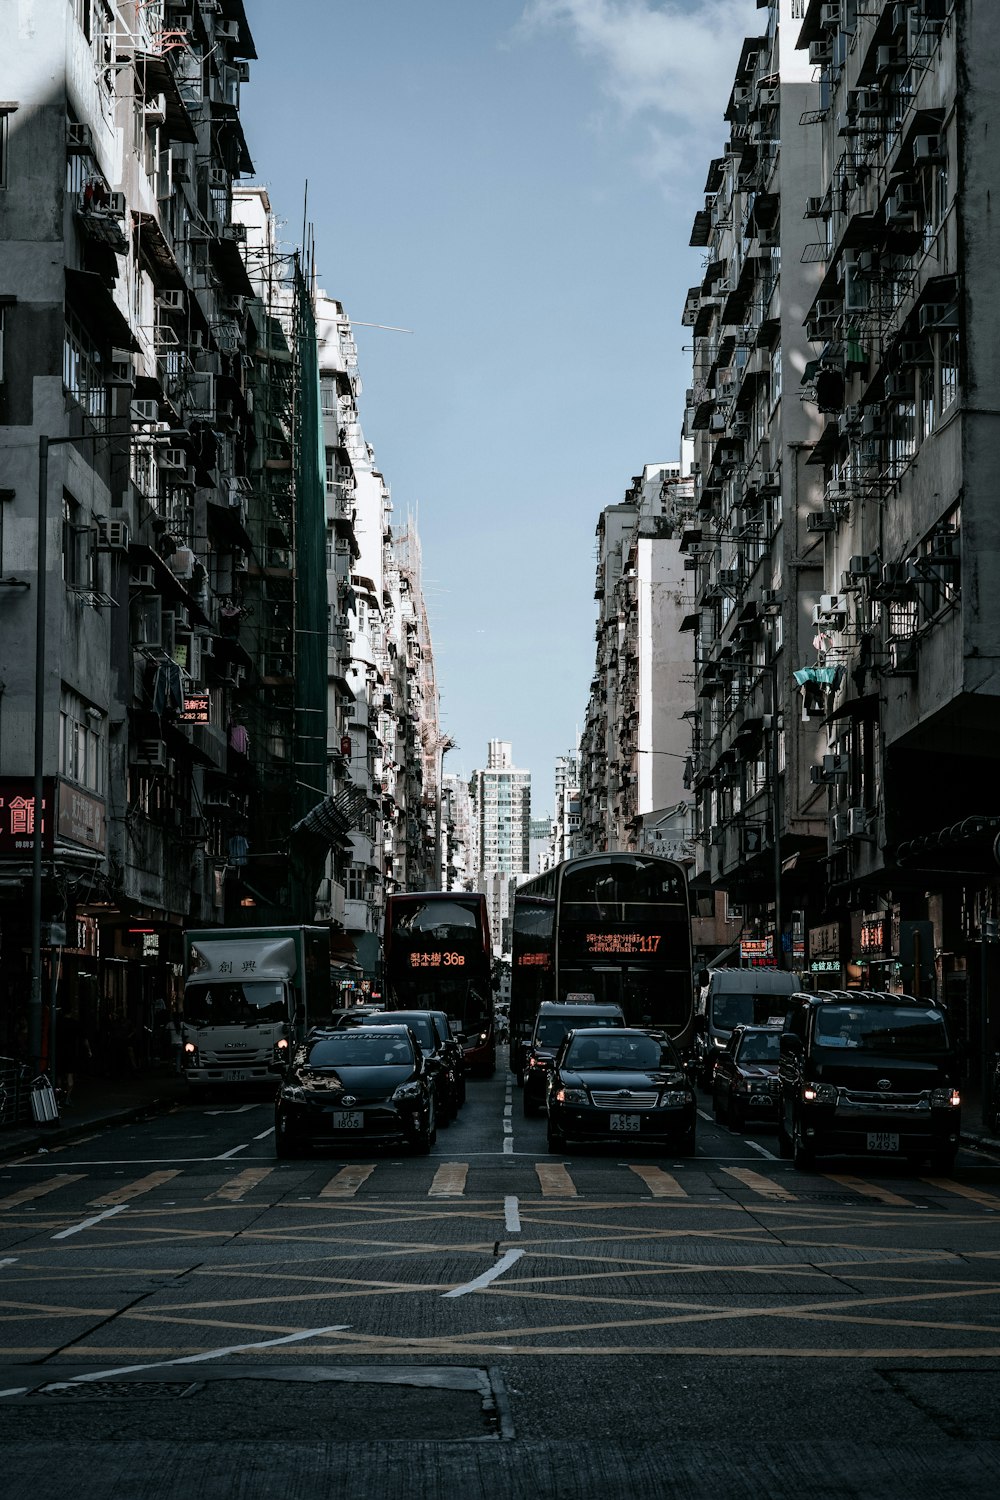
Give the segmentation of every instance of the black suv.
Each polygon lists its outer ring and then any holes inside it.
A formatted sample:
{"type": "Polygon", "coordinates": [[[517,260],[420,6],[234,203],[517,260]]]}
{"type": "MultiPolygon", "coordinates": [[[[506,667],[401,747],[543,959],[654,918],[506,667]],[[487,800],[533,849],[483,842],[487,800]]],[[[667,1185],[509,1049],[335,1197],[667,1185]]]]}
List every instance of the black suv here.
{"type": "Polygon", "coordinates": [[[816,1154],[833,1153],[876,1158],[904,1157],[916,1162],[930,1156],[937,1169],[948,1170],[954,1163],[960,1140],[959,1057],[944,1008],[933,1001],[906,995],[856,991],[829,991],[791,996],[780,1042],[781,1103],[779,1113],[779,1151],[799,1168],[808,1169],[816,1154]]]}
{"type": "Polygon", "coordinates": [[[544,1112],[548,1079],[558,1050],[568,1032],[581,1027],[622,1027],[626,1024],[621,1009],[613,1005],[586,1005],[574,1003],[542,1002],[537,1013],[532,1039],[525,1058],[523,1080],[523,1111],[526,1118],[544,1112]]]}

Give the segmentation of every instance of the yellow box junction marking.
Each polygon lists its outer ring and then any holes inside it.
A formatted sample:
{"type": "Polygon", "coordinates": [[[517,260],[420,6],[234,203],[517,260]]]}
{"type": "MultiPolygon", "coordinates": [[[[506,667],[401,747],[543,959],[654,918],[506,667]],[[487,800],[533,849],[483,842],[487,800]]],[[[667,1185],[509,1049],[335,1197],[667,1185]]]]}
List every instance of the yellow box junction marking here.
{"type": "Polygon", "coordinates": [[[903,1207],[914,1207],[913,1203],[906,1198],[890,1190],[851,1175],[830,1173],[824,1175],[828,1180],[848,1188],[863,1196],[875,1199],[887,1205],[903,1207]]]}
{"type": "Polygon", "coordinates": [[[222,1199],[235,1202],[241,1200],[246,1192],[272,1173],[273,1168],[249,1168],[241,1172],[231,1181],[223,1185],[207,1197],[222,1199]]]}
{"type": "Polygon", "coordinates": [[[922,1181],[939,1190],[959,1195],[986,1207],[1000,1210],[1000,1197],[977,1188],[945,1178],[923,1178],[922,1181]]]}
{"type": "Polygon", "coordinates": [[[44,1196],[57,1189],[82,1179],[87,1174],[60,1174],[54,1178],[22,1189],[0,1200],[0,1209],[11,1208],[44,1196]]]}

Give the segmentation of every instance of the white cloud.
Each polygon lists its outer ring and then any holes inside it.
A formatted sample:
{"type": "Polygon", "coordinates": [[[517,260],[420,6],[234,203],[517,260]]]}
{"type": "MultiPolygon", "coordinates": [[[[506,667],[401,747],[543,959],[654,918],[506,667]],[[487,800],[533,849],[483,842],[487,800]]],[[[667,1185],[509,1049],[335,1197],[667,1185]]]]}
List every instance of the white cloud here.
{"type": "Polygon", "coordinates": [[[699,152],[699,159],[687,164],[702,172],[713,141],[721,141],[725,128],[722,117],[743,38],[758,31],[762,20],[752,0],[629,0],[527,0],[519,31],[526,38],[546,29],[567,31],[581,54],[600,67],[602,88],[627,119],[649,116],[650,148],[644,165],[652,174],[673,176],[692,150],[699,152]]]}

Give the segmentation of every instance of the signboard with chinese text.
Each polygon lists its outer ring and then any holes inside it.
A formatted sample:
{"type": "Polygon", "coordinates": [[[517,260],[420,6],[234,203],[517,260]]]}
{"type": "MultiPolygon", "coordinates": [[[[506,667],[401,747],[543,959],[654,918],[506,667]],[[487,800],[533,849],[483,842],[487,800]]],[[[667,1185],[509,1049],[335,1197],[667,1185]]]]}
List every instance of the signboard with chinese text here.
{"type": "MultiPolygon", "coordinates": [[[[4,778],[0,779],[0,857],[22,857],[32,851],[34,840],[34,795],[32,778],[4,778]]],[[[44,853],[51,854],[53,847],[53,821],[46,815],[52,803],[54,784],[48,777],[43,784],[42,848],[44,853]]]]}
{"type": "Polygon", "coordinates": [[[587,932],[585,936],[585,950],[588,955],[636,956],[655,954],[660,946],[663,934],[655,933],[627,932],[587,932]]]}
{"type": "Polygon", "coordinates": [[[106,848],[106,809],[104,801],[95,795],[60,778],[58,785],[58,804],[57,831],[60,840],[80,845],[102,854],[106,848]]]}
{"type": "Polygon", "coordinates": [[[434,951],[412,951],[409,955],[409,963],[411,967],[418,968],[458,967],[465,966],[465,955],[453,951],[443,950],[434,951]]]}
{"type": "Polygon", "coordinates": [[[889,926],[883,913],[863,914],[860,931],[860,947],[862,955],[881,955],[887,952],[887,940],[889,936],[889,926]]]}
{"type": "Polygon", "coordinates": [[[841,932],[839,923],[834,922],[809,930],[809,952],[811,960],[822,959],[836,960],[839,968],[841,953],[841,932]]]}
{"type": "Polygon", "coordinates": [[[196,693],[194,694],[185,694],[183,711],[179,715],[180,722],[206,724],[210,723],[210,695],[206,693],[196,693]]]}
{"type": "Polygon", "coordinates": [[[773,941],[771,936],[757,939],[740,939],[740,953],[742,959],[769,958],[773,956],[773,941]]]}

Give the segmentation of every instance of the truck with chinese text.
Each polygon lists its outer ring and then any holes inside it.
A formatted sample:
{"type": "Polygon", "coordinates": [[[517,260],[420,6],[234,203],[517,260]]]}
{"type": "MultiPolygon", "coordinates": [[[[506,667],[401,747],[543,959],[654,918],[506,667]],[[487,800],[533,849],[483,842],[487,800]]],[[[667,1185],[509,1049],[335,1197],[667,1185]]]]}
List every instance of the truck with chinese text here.
{"type": "Polygon", "coordinates": [[[230,1086],[275,1083],[295,1041],[304,1040],[308,1027],[329,1020],[331,1001],[330,930],[320,926],[190,930],[185,935],[185,974],[181,1022],[181,1056],[184,1075],[192,1094],[230,1086]]]}

